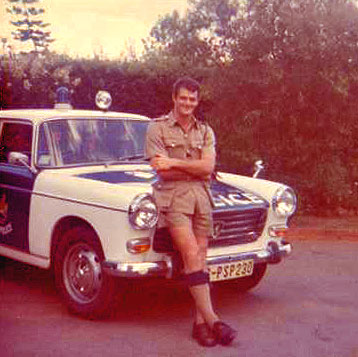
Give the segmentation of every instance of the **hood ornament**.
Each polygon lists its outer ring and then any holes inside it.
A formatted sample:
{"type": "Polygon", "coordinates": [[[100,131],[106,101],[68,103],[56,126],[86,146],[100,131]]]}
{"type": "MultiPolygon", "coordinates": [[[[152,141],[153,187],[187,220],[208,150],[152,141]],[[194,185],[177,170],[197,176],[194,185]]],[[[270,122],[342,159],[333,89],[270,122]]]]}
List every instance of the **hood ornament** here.
{"type": "Polygon", "coordinates": [[[214,240],[219,238],[220,235],[224,227],[225,223],[222,221],[216,221],[218,222],[214,222],[213,228],[213,232],[212,237],[214,240]]]}

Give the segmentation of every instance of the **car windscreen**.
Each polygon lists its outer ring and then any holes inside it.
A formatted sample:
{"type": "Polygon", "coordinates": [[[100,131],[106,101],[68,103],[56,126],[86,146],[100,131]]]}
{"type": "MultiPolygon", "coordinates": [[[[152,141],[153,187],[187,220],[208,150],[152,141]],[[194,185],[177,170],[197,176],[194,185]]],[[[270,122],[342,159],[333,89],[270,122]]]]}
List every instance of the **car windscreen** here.
{"type": "Polygon", "coordinates": [[[40,129],[38,148],[49,148],[47,154],[51,155],[51,160],[38,159],[39,166],[64,166],[81,164],[98,164],[105,163],[109,164],[116,163],[144,158],[144,152],[145,138],[148,122],[143,120],[119,119],[81,119],[53,120],[46,123],[40,129]]]}

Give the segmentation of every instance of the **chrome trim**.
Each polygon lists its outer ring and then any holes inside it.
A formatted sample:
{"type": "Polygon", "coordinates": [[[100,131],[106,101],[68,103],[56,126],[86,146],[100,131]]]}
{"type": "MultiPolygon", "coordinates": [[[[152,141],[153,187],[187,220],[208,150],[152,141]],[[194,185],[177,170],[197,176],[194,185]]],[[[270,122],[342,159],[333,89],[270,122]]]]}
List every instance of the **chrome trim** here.
{"type": "MultiPolygon", "coordinates": [[[[173,277],[174,269],[172,258],[166,256],[167,260],[150,262],[122,262],[104,261],[102,264],[103,269],[107,274],[118,277],[132,278],[155,277],[161,277],[169,279],[173,277]]],[[[292,250],[291,244],[283,242],[270,241],[266,249],[260,250],[255,252],[241,253],[230,255],[207,257],[206,261],[208,265],[231,263],[243,260],[253,259],[255,263],[265,263],[272,264],[277,263],[284,257],[290,254],[292,250]]]]}
{"type": "Polygon", "coordinates": [[[151,194],[147,192],[148,193],[141,193],[135,196],[129,205],[128,210],[128,219],[130,223],[132,228],[136,230],[147,230],[152,228],[157,224],[159,216],[159,210],[157,205],[152,195],[151,194]],[[138,209],[139,204],[145,200],[149,200],[154,205],[156,212],[156,217],[151,223],[145,227],[141,227],[137,224],[136,224],[134,219],[133,218],[133,214],[135,214],[138,209]]]}
{"type": "Polygon", "coordinates": [[[208,242],[209,248],[215,248],[251,243],[259,239],[263,232],[267,217],[267,207],[264,207],[260,206],[251,208],[244,211],[242,210],[232,209],[229,211],[218,211],[214,210],[213,215],[213,220],[214,232],[219,234],[211,236],[208,242]],[[221,223],[221,228],[220,232],[215,232],[215,228],[218,223],[221,223]]]}
{"type": "Polygon", "coordinates": [[[286,219],[290,217],[296,212],[297,208],[297,197],[295,192],[291,187],[287,186],[282,186],[277,189],[272,198],[271,202],[273,210],[277,217],[283,218],[287,218],[286,219]],[[293,208],[291,212],[287,213],[281,214],[277,212],[277,202],[279,197],[286,192],[290,192],[290,194],[292,194],[293,203],[292,204],[293,208]]]}
{"type": "Polygon", "coordinates": [[[56,195],[33,191],[29,189],[26,189],[19,187],[11,185],[5,184],[0,183],[0,187],[7,189],[9,189],[20,192],[29,193],[33,195],[54,199],[56,199],[68,202],[75,203],[98,208],[106,209],[118,212],[123,212],[127,213],[127,209],[116,208],[104,205],[83,201],[75,199],[66,198],[62,196],[58,196],[56,195]]]}
{"type": "Polygon", "coordinates": [[[254,260],[254,263],[275,263],[278,258],[280,260],[284,257],[288,255],[292,252],[292,245],[288,243],[283,244],[279,244],[276,242],[269,242],[277,247],[277,250],[272,248],[272,246],[270,245],[265,249],[255,252],[241,253],[230,255],[219,256],[207,257],[206,261],[207,265],[222,264],[235,262],[243,260],[252,259],[254,260]]]}
{"type": "Polygon", "coordinates": [[[116,262],[106,261],[102,263],[103,270],[108,274],[113,276],[130,278],[151,277],[162,277],[167,278],[171,277],[172,265],[166,261],[144,262],[116,262]]]}
{"type": "Polygon", "coordinates": [[[3,256],[25,263],[44,269],[49,269],[50,267],[50,258],[48,257],[43,256],[35,254],[28,253],[20,250],[16,248],[12,247],[5,246],[3,243],[0,243],[0,256],[3,256]]]}

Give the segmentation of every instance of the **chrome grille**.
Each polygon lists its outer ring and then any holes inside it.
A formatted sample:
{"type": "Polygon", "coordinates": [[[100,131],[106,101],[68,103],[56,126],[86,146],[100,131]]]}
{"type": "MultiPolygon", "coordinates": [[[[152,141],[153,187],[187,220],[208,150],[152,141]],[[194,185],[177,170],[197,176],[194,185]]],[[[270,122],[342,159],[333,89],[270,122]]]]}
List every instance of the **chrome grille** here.
{"type": "Polygon", "coordinates": [[[267,215],[267,209],[263,208],[247,209],[242,210],[230,209],[232,210],[217,210],[213,212],[214,228],[213,236],[209,240],[209,247],[214,247],[225,246],[248,243],[256,241],[262,233],[265,223],[267,215]]]}

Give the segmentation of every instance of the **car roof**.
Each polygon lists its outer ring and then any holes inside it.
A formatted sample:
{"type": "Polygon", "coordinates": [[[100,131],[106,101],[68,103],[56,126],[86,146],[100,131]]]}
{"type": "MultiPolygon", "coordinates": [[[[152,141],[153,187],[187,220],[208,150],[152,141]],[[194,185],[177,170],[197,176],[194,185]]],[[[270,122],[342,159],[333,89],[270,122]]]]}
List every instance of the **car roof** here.
{"type": "Polygon", "coordinates": [[[0,119],[4,118],[9,119],[16,119],[30,121],[35,124],[39,124],[42,122],[52,119],[64,119],[87,118],[89,119],[102,118],[114,119],[115,118],[143,120],[150,120],[149,118],[141,115],[129,113],[115,112],[110,112],[94,110],[84,110],[62,109],[17,109],[15,110],[0,110],[0,119]]]}

